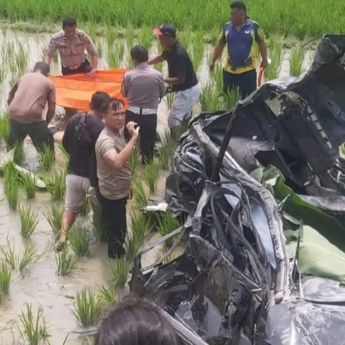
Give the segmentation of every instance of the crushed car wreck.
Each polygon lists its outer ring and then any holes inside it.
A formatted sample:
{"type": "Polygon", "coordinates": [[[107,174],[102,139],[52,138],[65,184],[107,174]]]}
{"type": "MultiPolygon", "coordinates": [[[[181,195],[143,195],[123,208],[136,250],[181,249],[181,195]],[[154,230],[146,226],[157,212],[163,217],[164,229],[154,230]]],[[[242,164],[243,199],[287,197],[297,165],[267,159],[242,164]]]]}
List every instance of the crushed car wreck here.
{"type": "Polygon", "coordinates": [[[136,261],[130,284],[131,290],[161,305],[183,341],[190,344],[267,344],[276,345],[345,344],[345,294],[345,248],[345,169],[338,148],[345,140],[345,35],[327,35],[322,38],[310,71],[301,78],[287,83],[276,81],[264,84],[254,93],[238,104],[233,111],[202,114],[190,124],[189,130],[183,135],[172,161],[172,172],[167,181],[166,197],[170,210],[187,216],[184,226],[173,233],[177,238],[175,246],[185,233],[186,243],[182,255],[167,263],[159,262],[151,267],[141,267],[140,256],[136,261]]]}

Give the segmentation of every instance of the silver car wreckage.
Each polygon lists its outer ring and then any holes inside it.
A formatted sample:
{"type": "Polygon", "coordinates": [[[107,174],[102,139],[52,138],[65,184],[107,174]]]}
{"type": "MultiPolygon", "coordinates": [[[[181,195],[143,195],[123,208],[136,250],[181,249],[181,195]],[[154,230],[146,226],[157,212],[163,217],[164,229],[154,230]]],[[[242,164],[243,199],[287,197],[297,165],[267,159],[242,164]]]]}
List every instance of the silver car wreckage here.
{"type": "Polygon", "coordinates": [[[188,131],[181,136],[179,145],[172,159],[172,171],[167,180],[166,199],[170,210],[185,219],[183,226],[166,237],[174,236],[173,249],[181,239],[186,244],[181,255],[169,262],[160,261],[149,267],[142,267],[139,256],[131,274],[130,290],[160,305],[185,344],[278,345],[345,344],[345,262],[345,165],[339,152],[345,138],[345,35],[325,35],[320,42],[310,71],[299,78],[288,82],[278,80],[266,83],[230,111],[202,114],[191,122],[188,131]]]}

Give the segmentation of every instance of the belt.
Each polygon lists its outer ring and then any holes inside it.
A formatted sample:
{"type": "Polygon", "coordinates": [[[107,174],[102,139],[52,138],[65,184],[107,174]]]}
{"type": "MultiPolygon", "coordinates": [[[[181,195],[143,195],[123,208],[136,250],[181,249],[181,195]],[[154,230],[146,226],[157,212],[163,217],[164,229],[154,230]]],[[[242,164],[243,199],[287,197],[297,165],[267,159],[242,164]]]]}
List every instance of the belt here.
{"type": "Polygon", "coordinates": [[[63,65],[64,68],[71,70],[75,70],[79,68],[80,68],[80,67],[83,63],[82,64],[75,66],[67,66],[63,65]]]}
{"type": "Polygon", "coordinates": [[[145,108],[133,106],[128,106],[128,110],[139,115],[146,115],[155,114],[157,113],[157,109],[151,108],[145,108]]]}

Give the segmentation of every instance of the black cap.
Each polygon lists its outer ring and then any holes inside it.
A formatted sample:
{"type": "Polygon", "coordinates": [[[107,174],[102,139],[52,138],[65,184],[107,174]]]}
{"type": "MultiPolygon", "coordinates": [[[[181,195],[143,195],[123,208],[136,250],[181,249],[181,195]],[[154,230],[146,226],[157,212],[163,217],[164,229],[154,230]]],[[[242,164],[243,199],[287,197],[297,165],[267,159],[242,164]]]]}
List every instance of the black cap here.
{"type": "Polygon", "coordinates": [[[170,23],[165,23],[160,26],[160,27],[153,29],[153,33],[158,36],[164,35],[165,36],[172,37],[176,37],[176,29],[174,25],[170,23]]]}

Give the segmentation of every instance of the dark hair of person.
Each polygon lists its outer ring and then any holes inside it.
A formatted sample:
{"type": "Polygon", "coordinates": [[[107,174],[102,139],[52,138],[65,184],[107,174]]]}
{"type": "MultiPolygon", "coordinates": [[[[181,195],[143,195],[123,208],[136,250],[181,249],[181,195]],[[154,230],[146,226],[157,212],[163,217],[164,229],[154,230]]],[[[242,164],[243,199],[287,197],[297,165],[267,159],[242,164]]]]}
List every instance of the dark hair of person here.
{"type": "Polygon", "coordinates": [[[135,46],[131,48],[130,54],[132,59],[135,60],[140,63],[147,62],[148,60],[148,50],[143,46],[139,45],[135,45],[135,46]]]}
{"type": "Polygon", "coordinates": [[[232,9],[236,9],[243,10],[246,14],[246,6],[244,2],[242,1],[233,1],[232,3],[231,1],[230,8],[232,9]]]}
{"type": "Polygon", "coordinates": [[[134,301],[129,301],[120,304],[113,310],[109,314],[102,322],[96,337],[96,345],[178,345],[178,339],[174,330],[170,324],[162,314],[157,306],[148,302],[134,301]]]}
{"type": "Polygon", "coordinates": [[[116,111],[119,110],[124,107],[124,102],[122,100],[112,97],[111,96],[108,108],[110,107],[111,109],[116,111]]]}
{"type": "Polygon", "coordinates": [[[35,71],[33,72],[39,71],[46,76],[48,76],[49,72],[50,72],[50,68],[49,64],[48,64],[44,62],[40,61],[41,62],[36,62],[33,70],[35,71]]]}
{"type": "Polygon", "coordinates": [[[92,96],[89,108],[100,112],[106,112],[112,99],[107,93],[100,91],[96,91],[92,96]]]}
{"type": "Polygon", "coordinates": [[[73,17],[66,17],[63,19],[62,26],[63,28],[68,27],[72,27],[77,25],[76,19],[73,17]]]}

